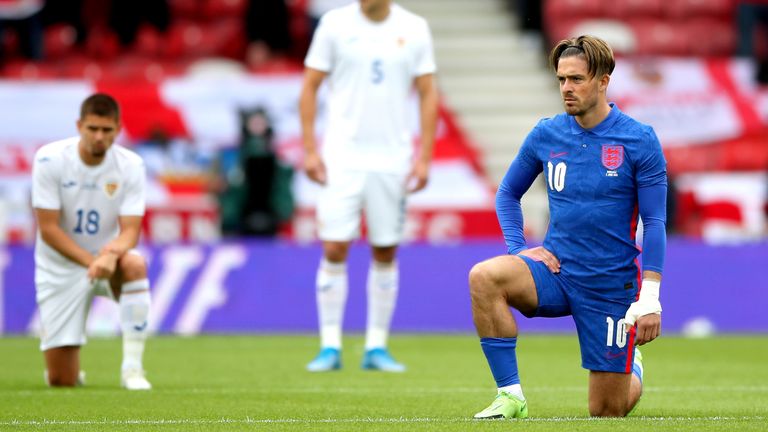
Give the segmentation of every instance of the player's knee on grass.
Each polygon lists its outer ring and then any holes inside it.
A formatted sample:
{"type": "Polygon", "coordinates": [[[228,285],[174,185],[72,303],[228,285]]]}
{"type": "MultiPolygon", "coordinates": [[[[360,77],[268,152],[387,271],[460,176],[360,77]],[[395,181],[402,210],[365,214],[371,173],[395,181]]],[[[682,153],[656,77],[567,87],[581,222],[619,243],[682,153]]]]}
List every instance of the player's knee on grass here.
{"type": "Polygon", "coordinates": [[[48,370],[48,385],[52,387],[73,387],[78,385],[78,375],[79,371],[72,372],[66,371],[48,370]]]}
{"type": "Polygon", "coordinates": [[[55,347],[44,352],[46,366],[45,377],[49,386],[56,387],[70,387],[78,385],[79,372],[78,347],[55,347]]]}
{"type": "Polygon", "coordinates": [[[590,415],[594,417],[624,417],[629,412],[626,399],[616,400],[618,399],[604,399],[600,401],[590,401],[589,407],[590,415]]]}

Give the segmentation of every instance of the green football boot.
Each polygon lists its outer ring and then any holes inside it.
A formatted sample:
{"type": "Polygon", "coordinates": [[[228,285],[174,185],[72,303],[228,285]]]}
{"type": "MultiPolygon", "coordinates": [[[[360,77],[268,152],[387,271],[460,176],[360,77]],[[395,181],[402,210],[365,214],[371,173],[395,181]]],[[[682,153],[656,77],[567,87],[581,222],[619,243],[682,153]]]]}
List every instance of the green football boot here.
{"type": "Polygon", "coordinates": [[[507,419],[516,418],[523,419],[528,417],[528,410],[526,400],[522,400],[506,392],[499,392],[493,402],[484,410],[474,415],[474,419],[497,419],[502,418],[507,419]]]}

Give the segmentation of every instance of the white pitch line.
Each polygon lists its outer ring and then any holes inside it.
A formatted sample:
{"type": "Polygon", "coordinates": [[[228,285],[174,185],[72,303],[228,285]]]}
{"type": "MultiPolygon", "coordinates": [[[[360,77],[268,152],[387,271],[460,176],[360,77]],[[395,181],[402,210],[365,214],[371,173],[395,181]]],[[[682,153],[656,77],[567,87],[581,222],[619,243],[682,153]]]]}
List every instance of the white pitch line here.
{"type": "MultiPolygon", "coordinates": [[[[22,420],[0,421],[0,425],[5,426],[97,425],[123,426],[128,425],[195,425],[218,424],[345,424],[364,423],[387,424],[410,423],[461,423],[478,422],[478,420],[464,417],[458,418],[371,418],[307,419],[284,418],[272,419],[258,419],[247,417],[243,419],[235,419],[223,418],[214,420],[198,419],[161,419],[151,420],[139,419],[117,420],[51,420],[47,419],[39,420],[22,420]]],[[[767,417],[759,416],[742,416],[736,417],[714,416],[712,417],[635,417],[630,419],[653,422],[719,422],[742,421],[764,421],[767,417]]],[[[516,421],[525,422],[556,423],[579,422],[599,422],[622,421],[626,419],[581,417],[554,417],[550,418],[530,418],[516,421]]]]}
{"type": "MultiPolygon", "coordinates": [[[[268,388],[183,388],[170,389],[156,388],[153,392],[165,394],[266,394],[282,393],[301,394],[364,394],[374,392],[380,394],[420,395],[426,395],[450,393],[463,393],[476,394],[493,393],[495,389],[488,387],[466,387],[414,388],[409,389],[397,388],[351,387],[337,387],[333,388],[313,387],[303,387],[301,388],[284,388],[280,389],[268,388]]],[[[646,386],[643,391],[653,393],[717,393],[721,394],[734,393],[768,393],[768,386],[676,386],[672,387],[646,386]]],[[[586,386],[538,387],[534,385],[527,387],[526,392],[531,394],[544,393],[579,393],[588,391],[586,386]]],[[[59,395],[58,391],[40,388],[41,390],[0,390],[0,394],[12,394],[18,396],[39,396],[48,394],[59,395]]]]}

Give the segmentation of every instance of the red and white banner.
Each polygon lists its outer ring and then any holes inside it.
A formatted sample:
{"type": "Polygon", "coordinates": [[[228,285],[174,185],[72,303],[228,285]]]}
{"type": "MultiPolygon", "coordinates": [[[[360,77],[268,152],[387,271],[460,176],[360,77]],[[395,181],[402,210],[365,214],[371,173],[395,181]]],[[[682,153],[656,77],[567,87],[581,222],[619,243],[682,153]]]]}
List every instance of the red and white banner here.
{"type": "MultiPolygon", "coordinates": [[[[115,96],[122,107],[123,135],[119,141],[129,146],[141,142],[158,129],[182,143],[190,153],[214,155],[220,148],[238,146],[241,130],[239,111],[262,107],[269,113],[275,133],[276,146],[281,159],[300,168],[302,154],[298,113],[298,102],[301,74],[284,75],[221,77],[184,76],[166,80],[159,83],[103,81],[94,83],[83,81],[0,81],[0,151],[5,155],[0,163],[0,204],[3,208],[0,231],[14,241],[31,241],[33,234],[33,219],[28,203],[31,162],[35,150],[43,144],[77,134],[76,123],[81,101],[97,90],[115,96]]],[[[436,148],[429,186],[410,200],[410,238],[416,240],[427,239],[444,241],[470,236],[499,235],[493,209],[493,188],[482,173],[473,150],[447,110],[441,109],[436,148]],[[445,227],[447,220],[455,220],[453,227],[445,227]]],[[[206,169],[201,172],[183,172],[190,179],[181,194],[161,178],[149,179],[147,233],[150,239],[161,242],[183,240],[212,240],[216,238],[218,222],[215,199],[209,195],[203,180],[206,169]]],[[[317,190],[298,169],[294,182],[294,195],[299,218],[312,211],[317,190]]],[[[418,107],[415,97],[410,107],[414,138],[418,128],[418,107]]],[[[318,113],[318,134],[322,134],[325,114],[321,108],[318,113]]],[[[293,232],[306,232],[306,228],[293,228],[293,232]]]]}
{"type": "Polygon", "coordinates": [[[768,165],[768,86],[757,85],[755,78],[756,65],[751,60],[732,58],[650,58],[621,58],[612,76],[608,93],[609,99],[617,102],[622,110],[640,121],[653,126],[664,148],[671,172],[680,173],[695,171],[740,171],[765,170],[768,165]]]}

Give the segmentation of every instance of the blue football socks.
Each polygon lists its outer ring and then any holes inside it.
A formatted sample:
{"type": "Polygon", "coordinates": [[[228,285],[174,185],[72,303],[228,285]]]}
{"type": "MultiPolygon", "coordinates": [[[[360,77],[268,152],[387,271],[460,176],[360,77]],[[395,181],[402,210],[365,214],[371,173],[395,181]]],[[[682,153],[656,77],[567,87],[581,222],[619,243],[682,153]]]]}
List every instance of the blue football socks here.
{"type": "Polygon", "coordinates": [[[499,388],[520,383],[516,358],[516,337],[510,338],[481,338],[480,343],[491,370],[493,376],[499,388]]]}

